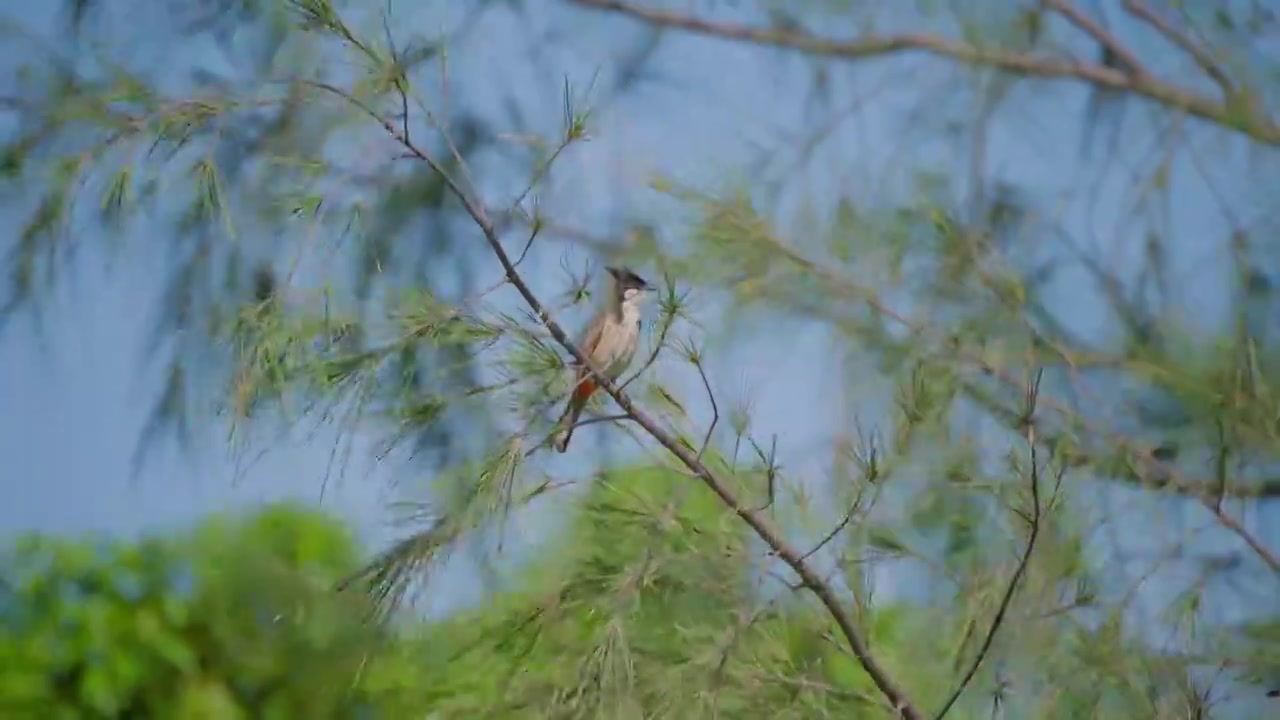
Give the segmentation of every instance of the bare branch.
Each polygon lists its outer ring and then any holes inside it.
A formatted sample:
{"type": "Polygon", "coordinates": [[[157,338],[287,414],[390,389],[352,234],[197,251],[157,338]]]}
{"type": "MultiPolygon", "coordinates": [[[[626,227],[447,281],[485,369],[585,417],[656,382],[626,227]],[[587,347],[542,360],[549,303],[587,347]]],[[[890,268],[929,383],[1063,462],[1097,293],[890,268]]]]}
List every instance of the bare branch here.
{"type": "Polygon", "coordinates": [[[1028,52],[981,47],[933,33],[906,33],[887,35],[868,35],[849,41],[829,39],[787,30],[762,28],[733,23],[712,22],[669,11],[645,8],[616,0],[567,0],[577,5],[611,12],[661,27],[674,28],[724,39],[798,51],[812,55],[854,60],[886,56],[907,52],[921,52],[951,59],[962,63],[996,68],[1016,74],[1046,78],[1080,80],[1102,89],[1133,93],[1175,110],[1215,123],[1223,128],[1239,132],[1263,144],[1280,146],[1280,122],[1258,107],[1241,108],[1236,104],[1210,98],[1192,89],[1159,79],[1149,74],[1130,74],[1103,64],[1056,58],[1028,52]]]}

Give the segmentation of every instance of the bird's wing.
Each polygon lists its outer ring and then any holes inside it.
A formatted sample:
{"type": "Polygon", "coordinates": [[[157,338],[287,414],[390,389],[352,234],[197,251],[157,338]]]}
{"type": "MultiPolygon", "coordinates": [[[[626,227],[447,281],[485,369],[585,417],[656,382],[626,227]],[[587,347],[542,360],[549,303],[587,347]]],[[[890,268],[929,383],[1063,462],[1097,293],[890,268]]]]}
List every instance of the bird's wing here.
{"type": "MultiPolygon", "coordinates": [[[[588,357],[593,355],[600,342],[605,324],[605,317],[603,313],[595,317],[588,325],[578,343],[578,347],[582,354],[588,357]]],[[[579,364],[575,358],[574,364],[579,364]]]]}

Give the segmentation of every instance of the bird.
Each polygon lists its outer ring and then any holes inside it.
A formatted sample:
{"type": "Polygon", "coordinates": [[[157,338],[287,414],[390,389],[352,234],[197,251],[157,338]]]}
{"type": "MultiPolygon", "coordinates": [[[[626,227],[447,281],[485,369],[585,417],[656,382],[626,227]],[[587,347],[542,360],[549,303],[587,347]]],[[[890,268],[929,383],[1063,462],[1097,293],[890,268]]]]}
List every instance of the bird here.
{"type": "MultiPolygon", "coordinates": [[[[647,297],[647,293],[655,290],[643,278],[625,267],[605,267],[611,278],[608,297],[605,302],[585,328],[578,343],[578,348],[594,367],[611,381],[616,380],[629,366],[637,350],[641,329],[641,308],[647,297]]],[[[574,385],[564,411],[557,423],[553,441],[554,448],[561,453],[566,452],[577,421],[588,400],[599,387],[589,368],[574,361],[578,366],[574,385]]]]}

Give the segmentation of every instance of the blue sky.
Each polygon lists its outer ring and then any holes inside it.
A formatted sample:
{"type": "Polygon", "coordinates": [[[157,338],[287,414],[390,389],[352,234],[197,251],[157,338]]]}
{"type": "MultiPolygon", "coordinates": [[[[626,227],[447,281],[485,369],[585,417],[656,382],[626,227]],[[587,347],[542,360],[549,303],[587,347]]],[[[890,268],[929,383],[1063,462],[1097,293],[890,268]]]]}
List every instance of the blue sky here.
{"type": "MultiPolygon", "coordinates": [[[[12,322],[0,339],[0,456],[8,500],[0,506],[0,535],[24,530],[133,532],[185,524],[207,513],[289,496],[316,501],[334,438],[326,435],[273,449],[242,475],[219,443],[225,429],[211,428],[206,449],[193,459],[168,449],[153,456],[138,478],[131,477],[131,457],[159,386],[142,351],[163,273],[152,247],[158,223],[143,221],[108,268],[102,231],[86,223],[76,228],[83,255],[70,282],[63,282],[47,304],[43,340],[26,318],[12,322]]],[[[654,171],[694,186],[716,187],[757,177],[746,161],[762,148],[783,147],[814,124],[804,114],[812,67],[794,56],[676,33],[664,38],[647,80],[596,114],[592,141],[567,153],[542,200],[556,220],[604,234],[637,216],[668,207],[643,186],[654,171]]],[[[1159,151],[1149,136],[1148,109],[1132,104],[1110,169],[1080,159],[1085,88],[1057,83],[1037,90],[1017,89],[991,134],[988,166],[996,175],[1031,188],[1065,228],[1112,267],[1135,266],[1142,253],[1130,212],[1135,182],[1128,166],[1159,151]]],[[[967,102],[954,68],[910,58],[856,71],[832,64],[833,108],[865,103],[796,175],[777,215],[784,231],[804,232],[803,197],[822,208],[843,192],[872,201],[898,196],[913,168],[964,168],[965,144],[904,123],[904,113],[923,101],[941,106],[967,102]]],[[[499,119],[508,97],[548,133],[559,124],[562,80],[607,90],[613,61],[640,46],[644,31],[636,24],[574,10],[559,2],[537,2],[523,20],[498,9],[489,13],[469,44],[454,49],[450,61],[454,98],[499,119]],[[535,40],[553,28],[560,33],[554,43],[535,40]]],[[[1216,198],[1222,195],[1246,219],[1267,207],[1276,167],[1236,138],[1193,132],[1194,153],[1181,153],[1172,166],[1167,223],[1178,298],[1174,313],[1188,328],[1214,328],[1224,320],[1230,267],[1223,261],[1227,226],[1216,198]],[[1208,167],[1218,196],[1197,173],[1208,167]]],[[[759,434],[778,433],[784,462],[796,475],[822,477],[831,435],[850,408],[819,379],[839,371],[840,360],[821,328],[791,323],[712,347],[721,397],[749,389],[759,434]]],[[[184,41],[166,32],[169,3],[121,0],[93,18],[104,50],[134,67],[158,68],[161,83],[175,89],[193,65],[235,75],[238,63],[210,40],[184,41]]],[[[388,483],[399,470],[369,461],[375,438],[359,435],[346,478],[327,489],[324,505],[356,521],[370,540],[389,537],[388,483]]],[[[1128,547],[1159,546],[1207,520],[1196,508],[1111,490],[1099,493],[1096,511],[1123,516],[1118,538],[1128,547]]],[[[1065,322],[1085,337],[1106,341],[1119,333],[1086,275],[1078,269],[1059,274],[1052,288],[1065,322]]],[[[0,16],[14,19],[31,32],[49,35],[57,19],[54,4],[0,0],[0,16]]],[[[395,9],[403,27],[441,28],[457,21],[457,8],[441,14],[400,1],[395,9]]],[[[561,248],[543,247],[525,266],[537,289],[553,292],[561,248]]],[[[482,163],[477,168],[487,192],[508,192],[525,178],[482,163]]],[[[866,419],[886,410],[886,387],[876,385],[860,397],[858,413],[866,419]]],[[[457,570],[446,605],[475,597],[479,587],[469,573],[457,570]]],[[[1280,526],[1246,511],[1244,517],[1272,547],[1280,547],[1280,526]]],[[[590,462],[579,457],[545,459],[547,472],[585,472],[590,462]]],[[[1149,38],[1121,22],[1115,30],[1159,58],[1170,57],[1149,38]]],[[[0,46],[4,84],[24,49],[0,46]]],[[[1152,592],[1157,600],[1182,581],[1173,569],[1152,592]]],[[[601,443],[599,425],[576,438],[579,449],[601,443]]],[[[254,37],[235,36],[230,47],[250,53],[254,37]]],[[[679,241],[679,224],[661,228],[668,241],[679,241]]],[[[10,223],[18,222],[11,202],[0,208],[10,223]]],[[[723,7],[717,17],[748,19],[723,7]]],[[[718,300],[709,297],[705,310],[713,318],[718,300]]],[[[1215,533],[1209,542],[1234,542],[1215,533]]]]}

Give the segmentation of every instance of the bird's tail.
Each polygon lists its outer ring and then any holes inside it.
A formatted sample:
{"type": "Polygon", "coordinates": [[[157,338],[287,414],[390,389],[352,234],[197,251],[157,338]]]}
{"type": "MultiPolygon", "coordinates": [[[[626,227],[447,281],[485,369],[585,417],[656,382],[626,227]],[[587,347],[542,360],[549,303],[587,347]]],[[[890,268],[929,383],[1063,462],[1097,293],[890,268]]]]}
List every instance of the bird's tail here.
{"type": "Polygon", "coordinates": [[[553,441],[553,446],[557,452],[563,453],[567,450],[574,428],[587,401],[596,388],[594,382],[589,378],[584,378],[579,383],[570,398],[563,414],[557,423],[558,428],[553,441]]]}

